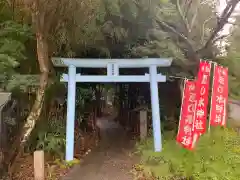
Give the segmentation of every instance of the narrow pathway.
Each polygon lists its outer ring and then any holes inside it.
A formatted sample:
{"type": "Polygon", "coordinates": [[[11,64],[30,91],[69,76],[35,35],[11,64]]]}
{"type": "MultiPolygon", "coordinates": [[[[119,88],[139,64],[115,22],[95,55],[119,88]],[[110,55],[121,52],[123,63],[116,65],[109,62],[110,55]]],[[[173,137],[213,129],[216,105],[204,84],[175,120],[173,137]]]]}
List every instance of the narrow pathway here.
{"type": "Polygon", "coordinates": [[[137,161],[137,157],[130,156],[134,146],[134,141],[129,138],[123,128],[115,122],[111,120],[111,116],[106,118],[102,118],[99,122],[100,122],[101,136],[101,140],[99,146],[95,149],[86,157],[81,165],[74,167],[72,171],[68,175],[68,176],[63,178],[63,180],[133,180],[133,176],[130,172],[133,166],[137,161]]]}

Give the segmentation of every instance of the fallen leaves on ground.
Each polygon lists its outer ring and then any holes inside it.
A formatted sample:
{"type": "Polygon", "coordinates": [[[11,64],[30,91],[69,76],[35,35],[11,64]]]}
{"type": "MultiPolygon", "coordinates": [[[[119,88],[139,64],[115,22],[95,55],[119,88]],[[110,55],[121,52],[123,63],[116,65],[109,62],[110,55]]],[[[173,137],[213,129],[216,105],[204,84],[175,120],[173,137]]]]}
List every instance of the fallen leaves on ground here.
{"type": "Polygon", "coordinates": [[[133,168],[132,172],[135,178],[135,180],[158,180],[158,178],[151,174],[146,174],[144,171],[144,169],[141,164],[136,164],[133,168]]]}
{"type": "MultiPolygon", "coordinates": [[[[12,179],[17,180],[33,180],[34,178],[34,169],[33,158],[33,154],[27,153],[29,154],[25,154],[20,158],[15,160],[16,166],[14,167],[17,167],[12,174],[12,179]]],[[[45,175],[47,180],[58,180],[62,177],[66,175],[69,171],[71,168],[73,166],[65,163],[59,159],[52,160],[52,158],[45,154],[45,175]]],[[[76,149],[75,150],[75,157],[80,160],[84,156],[89,153],[90,149],[94,146],[95,142],[95,138],[88,134],[84,134],[84,146],[85,146],[84,150],[85,151],[80,153],[80,149],[78,149],[82,143],[80,141],[76,141],[75,144],[76,149]]],[[[74,162],[73,165],[75,164],[74,162]]]]}

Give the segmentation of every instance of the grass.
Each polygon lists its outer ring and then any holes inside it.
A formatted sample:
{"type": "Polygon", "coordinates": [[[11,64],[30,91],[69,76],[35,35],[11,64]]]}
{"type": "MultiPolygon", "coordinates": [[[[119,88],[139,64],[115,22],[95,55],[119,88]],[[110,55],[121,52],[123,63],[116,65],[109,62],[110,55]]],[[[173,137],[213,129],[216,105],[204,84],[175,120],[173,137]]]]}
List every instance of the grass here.
{"type": "Polygon", "coordinates": [[[141,158],[142,162],[139,166],[143,169],[144,173],[156,178],[157,179],[180,179],[209,180],[240,180],[240,137],[231,129],[215,128],[210,130],[212,131],[206,134],[201,137],[199,143],[198,141],[197,148],[193,151],[189,151],[183,148],[175,142],[175,134],[170,132],[164,134],[164,143],[162,152],[153,152],[153,138],[148,138],[148,139],[137,144],[137,153],[140,153],[141,158]]]}

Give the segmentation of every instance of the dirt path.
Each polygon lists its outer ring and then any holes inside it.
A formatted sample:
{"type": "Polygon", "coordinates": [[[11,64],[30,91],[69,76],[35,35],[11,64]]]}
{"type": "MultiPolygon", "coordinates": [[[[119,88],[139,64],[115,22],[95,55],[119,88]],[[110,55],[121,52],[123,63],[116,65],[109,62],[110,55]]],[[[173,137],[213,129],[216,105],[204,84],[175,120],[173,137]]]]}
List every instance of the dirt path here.
{"type": "Polygon", "coordinates": [[[133,166],[137,161],[137,157],[130,156],[133,149],[134,141],[130,140],[125,132],[122,127],[113,121],[109,120],[112,118],[101,118],[101,130],[102,138],[99,146],[86,157],[81,165],[74,167],[72,171],[68,175],[68,176],[63,178],[63,180],[133,180],[133,176],[130,172],[133,166]]]}

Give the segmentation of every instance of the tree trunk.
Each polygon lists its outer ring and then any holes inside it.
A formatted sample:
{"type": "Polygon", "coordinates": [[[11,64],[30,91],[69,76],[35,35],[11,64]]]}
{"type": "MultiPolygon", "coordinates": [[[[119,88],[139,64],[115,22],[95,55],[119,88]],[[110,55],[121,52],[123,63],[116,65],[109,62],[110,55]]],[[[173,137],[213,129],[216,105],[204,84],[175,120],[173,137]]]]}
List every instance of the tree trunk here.
{"type": "Polygon", "coordinates": [[[20,145],[22,147],[24,146],[27,140],[28,140],[31,133],[35,126],[36,122],[39,118],[41,114],[43,104],[45,95],[45,91],[47,87],[48,75],[48,73],[46,72],[42,72],[40,76],[40,86],[37,93],[35,102],[34,103],[33,107],[24,125],[23,129],[21,133],[20,140],[21,140],[20,145]]]}
{"type": "MultiPolygon", "coordinates": [[[[35,27],[37,44],[37,57],[39,65],[40,71],[40,82],[35,101],[30,113],[24,125],[19,138],[20,142],[19,146],[16,151],[18,155],[13,159],[18,159],[22,154],[24,150],[24,147],[30,136],[32,131],[35,127],[37,121],[40,117],[43,106],[45,94],[45,90],[46,90],[48,83],[49,69],[48,42],[47,44],[46,32],[44,29],[44,14],[41,14],[38,7],[38,1],[33,2],[34,11],[32,11],[32,22],[35,27]]],[[[14,164],[9,170],[10,175],[12,173],[14,169],[14,164]]]]}
{"type": "Polygon", "coordinates": [[[49,61],[48,46],[47,37],[46,39],[47,34],[44,25],[44,18],[45,14],[40,12],[39,7],[39,3],[40,2],[36,1],[33,4],[34,9],[32,12],[32,22],[35,27],[37,44],[37,57],[39,65],[40,71],[40,81],[39,88],[36,95],[36,99],[34,103],[33,107],[24,125],[22,133],[20,138],[21,142],[21,148],[25,144],[35,126],[36,122],[39,118],[40,117],[43,104],[45,95],[45,91],[47,87],[48,83],[49,67],[49,61]]]}

